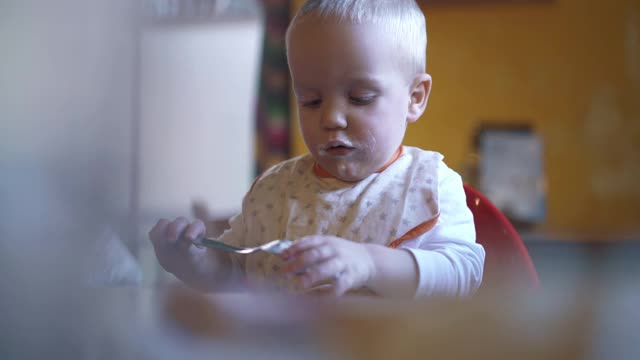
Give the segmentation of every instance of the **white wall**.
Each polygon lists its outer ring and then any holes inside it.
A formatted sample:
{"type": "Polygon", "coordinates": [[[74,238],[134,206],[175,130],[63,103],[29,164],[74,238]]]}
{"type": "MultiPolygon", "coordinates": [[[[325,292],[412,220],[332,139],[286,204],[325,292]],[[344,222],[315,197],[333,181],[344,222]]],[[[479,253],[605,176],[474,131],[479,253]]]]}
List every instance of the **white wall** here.
{"type": "Polygon", "coordinates": [[[253,180],[254,158],[253,138],[257,88],[262,39],[262,25],[259,18],[236,21],[221,21],[208,24],[182,25],[160,25],[147,28],[143,33],[141,41],[140,108],[140,168],[139,180],[140,210],[142,216],[159,214],[166,216],[189,215],[193,200],[203,200],[214,212],[226,215],[239,210],[242,198],[253,180]]]}
{"type": "Polygon", "coordinates": [[[191,217],[193,201],[203,202],[214,217],[227,217],[239,211],[243,197],[254,178],[254,126],[263,28],[259,16],[238,21],[230,20],[207,21],[196,24],[166,24],[145,27],[140,40],[139,79],[139,135],[135,150],[137,158],[135,211],[138,218],[137,225],[139,244],[138,258],[145,274],[145,283],[151,285],[171,279],[170,275],[160,268],[146,235],[158,218],[191,217]]]}

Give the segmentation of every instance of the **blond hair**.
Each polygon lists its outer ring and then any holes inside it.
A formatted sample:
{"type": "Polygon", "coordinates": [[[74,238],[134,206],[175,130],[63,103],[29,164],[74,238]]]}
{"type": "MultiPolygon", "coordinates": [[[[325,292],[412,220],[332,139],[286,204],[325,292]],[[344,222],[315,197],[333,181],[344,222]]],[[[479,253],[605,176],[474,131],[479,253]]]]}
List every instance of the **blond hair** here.
{"type": "Polygon", "coordinates": [[[392,36],[392,40],[398,51],[396,56],[402,56],[401,63],[407,65],[413,74],[424,73],[426,69],[426,53],[427,41],[426,22],[423,12],[414,0],[307,0],[296,14],[288,28],[286,37],[288,49],[290,34],[296,23],[300,22],[306,15],[313,14],[321,20],[335,21],[339,23],[344,22],[354,24],[372,24],[382,27],[384,31],[392,36]]]}

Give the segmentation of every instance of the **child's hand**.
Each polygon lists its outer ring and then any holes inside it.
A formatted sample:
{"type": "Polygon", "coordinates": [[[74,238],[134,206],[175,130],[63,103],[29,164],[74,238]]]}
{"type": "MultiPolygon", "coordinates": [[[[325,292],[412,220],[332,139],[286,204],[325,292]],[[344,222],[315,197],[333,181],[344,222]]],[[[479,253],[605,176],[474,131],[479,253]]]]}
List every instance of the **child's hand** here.
{"type": "Polygon", "coordinates": [[[364,287],[373,276],[375,271],[374,262],[368,250],[366,245],[331,236],[308,236],[296,242],[281,255],[288,265],[285,271],[293,276],[297,276],[303,289],[309,289],[318,284],[330,282],[334,284],[333,290],[336,295],[341,295],[352,289],[364,287]]]}
{"type": "Polygon", "coordinates": [[[190,223],[185,217],[180,217],[171,222],[166,219],[159,220],[149,233],[149,237],[154,247],[155,252],[159,262],[164,269],[176,275],[185,271],[190,267],[193,259],[192,246],[193,241],[198,239],[204,236],[206,231],[204,223],[199,220],[190,223]]]}

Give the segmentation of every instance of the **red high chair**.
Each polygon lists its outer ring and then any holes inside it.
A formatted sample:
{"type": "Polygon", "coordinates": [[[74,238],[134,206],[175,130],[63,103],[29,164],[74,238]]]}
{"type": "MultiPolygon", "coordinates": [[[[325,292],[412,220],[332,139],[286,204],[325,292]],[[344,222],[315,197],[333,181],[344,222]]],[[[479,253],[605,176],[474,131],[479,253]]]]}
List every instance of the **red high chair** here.
{"type": "Polygon", "coordinates": [[[473,214],[476,231],[476,241],[484,247],[486,254],[482,288],[493,286],[505,286],[504,281],[511,281],[513,285],[526,288],[538,288],[540,284],[538,275],[528,252],[522,240],[510,222],[501,211],[494,206],[486,197],[476,190],[465,184],[464,187],[467,203],[473,214]]]}

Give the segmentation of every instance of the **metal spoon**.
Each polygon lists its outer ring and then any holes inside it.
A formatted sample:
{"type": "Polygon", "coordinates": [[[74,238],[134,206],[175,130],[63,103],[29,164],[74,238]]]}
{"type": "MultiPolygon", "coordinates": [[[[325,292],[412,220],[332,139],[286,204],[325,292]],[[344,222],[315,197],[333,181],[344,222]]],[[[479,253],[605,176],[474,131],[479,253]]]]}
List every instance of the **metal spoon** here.
{"type": "Polygon", "coordinates": [[[276,240],[263,244],[264,245],[248,248],[237,247],[209,238],[204,238],[196,242],[193,244],[199,247],[206,247],[218,250],[240,254],[249,254],[261,251],[273,254],[280,254],[290,246],[292,245],[292,242],[288,240],[276,240]]]}

